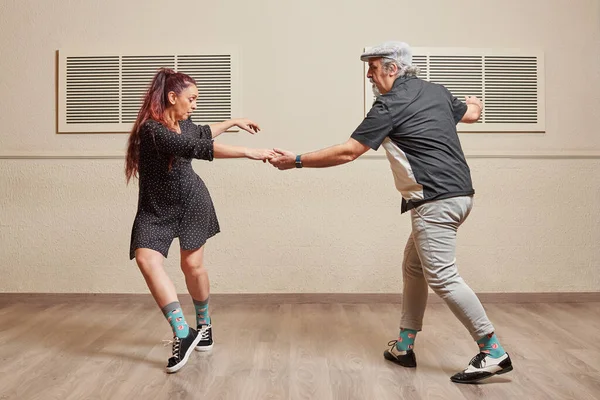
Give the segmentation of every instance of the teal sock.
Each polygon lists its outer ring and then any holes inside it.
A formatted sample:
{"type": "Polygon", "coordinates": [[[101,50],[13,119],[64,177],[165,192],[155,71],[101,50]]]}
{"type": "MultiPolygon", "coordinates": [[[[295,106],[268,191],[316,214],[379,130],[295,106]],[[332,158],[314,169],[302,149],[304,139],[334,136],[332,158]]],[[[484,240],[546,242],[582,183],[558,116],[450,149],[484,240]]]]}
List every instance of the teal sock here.
{"type": "Polygon", "coordinates": [[[209,307],[209,296],[205,301],[193,300],[194,306],[195,306],[197,326],[205,325],[209,325],[211,322],[208,311],[209,307]]]}
{"type": "Polygon", "coordinates": [[[484,336],[477,341],[480,351],[481,352],[489,354],[492,358],[498,358],[505,354],[505,350],[500,344],[494,332],[489,334],[484,336]]]}
{"type": "Polygon", "coordinates": [[[188,336],[189,332],[189,327],[185,319],[180,303],[176,301],[171,303],[167,305],[161,309],[171,326],[173,331],[174,335],[180,338],[184,338],[188,336]]]}
{"type": "Polygon", "coordinates": [[[398,337],[396,345],[397,350],[404,351],[414,348],[414,342],[416,338],[416,335],[418,331],[410,329],[401,328],[398,337]]]}

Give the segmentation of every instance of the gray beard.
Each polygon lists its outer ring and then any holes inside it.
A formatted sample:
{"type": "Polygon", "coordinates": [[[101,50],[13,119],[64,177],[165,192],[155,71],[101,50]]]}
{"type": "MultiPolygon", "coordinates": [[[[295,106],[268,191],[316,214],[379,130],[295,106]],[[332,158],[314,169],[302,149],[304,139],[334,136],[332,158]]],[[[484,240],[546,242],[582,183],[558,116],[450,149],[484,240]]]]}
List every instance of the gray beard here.
{"type": "Polygon", "coordinates": [[[375,96],[375,97],[379,97],[381,94],[380,92],[374,83],[371,80],[372,85],[372,89],[373,93],[375,96]]]}

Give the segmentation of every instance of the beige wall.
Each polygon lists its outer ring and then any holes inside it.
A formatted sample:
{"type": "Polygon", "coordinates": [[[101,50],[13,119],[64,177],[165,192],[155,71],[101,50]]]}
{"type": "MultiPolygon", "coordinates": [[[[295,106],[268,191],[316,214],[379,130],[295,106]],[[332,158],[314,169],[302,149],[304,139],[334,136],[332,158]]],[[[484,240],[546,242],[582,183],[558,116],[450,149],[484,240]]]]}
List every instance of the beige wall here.
{"type": "MultiPolygon", "coordinates": [[[[507,1],[402,2],[282,1],[223,2],[181,1],[182,9],[174,10],[157,1],[99,2],[22,0],[0,2],[0,292],[147,292],[134,263],[128,260],[129,235],[136,205],[136,188],[124,186],[122,156],[126,134],[56,135],[56,49],[90,49],[122,51],[141,49],[200,51],[204,48],[235,47],[241,56],[242,114],[257,120],[264,130],[257,138],[235,133],[222,140],[245,145],[282,147],[301,152],[345,141],[362,118],[362,64],[358,58],[362,48],[389,39],[403,40],[420,47],[542,48],[545,53],[547,134],[463,134],[461,138],[470,163],[477,193],[476,207],[460,233],[458,258],[462,274],[477,292],[600,291],[600,132],[600,2],[595,0],[507,1]],[[387,25],[375,26],[380,16],[396,15],[387,25]]],[[[206,255],[214,292],[398,292],[401,287],[400,265],[403,246],[409,232],[409,217],[399,215],[399,194],[395,192],[389,166],[379,150],[346,166],[330,169],[280,172],[262,164],[243,160],[222,160],[193,163],[213,195],[223,232],[209,242],[206,255]]],[[[185,287],[177,270],[177,242],[167,263],[181,292],[185,287]]]]}

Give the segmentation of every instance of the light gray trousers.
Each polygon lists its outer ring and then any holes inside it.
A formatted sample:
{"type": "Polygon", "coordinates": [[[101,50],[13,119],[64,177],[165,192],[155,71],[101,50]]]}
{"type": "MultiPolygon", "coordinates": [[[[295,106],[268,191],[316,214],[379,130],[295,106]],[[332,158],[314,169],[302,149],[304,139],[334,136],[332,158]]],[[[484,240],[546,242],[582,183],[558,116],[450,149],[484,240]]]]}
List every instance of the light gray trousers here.
{"type": "Polygon", "coordinates": [[[481,303],[473,291],[460,276],[456,264],[456,244],[458,227],[466,220],[473,206],[472,196],[465,196],[429,202],[411,210],[412,232],[406,245],[403,263],[403,297],[400,327],[420,331],[421,329],[428,296],[428,286],[445,301],[454,314],[468,330],[475,340],[495,331],[481,303]]]}

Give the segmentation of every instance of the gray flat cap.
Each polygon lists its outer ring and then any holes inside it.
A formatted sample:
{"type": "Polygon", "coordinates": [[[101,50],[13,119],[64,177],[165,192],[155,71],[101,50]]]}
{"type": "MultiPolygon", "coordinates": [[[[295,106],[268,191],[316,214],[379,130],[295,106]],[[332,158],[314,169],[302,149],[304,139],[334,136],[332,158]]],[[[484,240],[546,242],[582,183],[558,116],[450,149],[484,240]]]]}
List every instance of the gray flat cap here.
{"type": "Polygon", "coordinates": [[[362,61],[367,62],[371,58],[378,58],[383,57],[393,59],[403,64],[408,66],[412,65],[412,51],[410,47],[407,43],[401,42],[389,41],[374,47],[363,53],[360,57],[362,61]]]}

